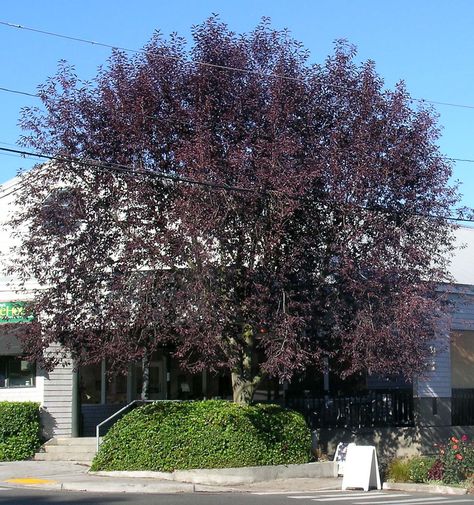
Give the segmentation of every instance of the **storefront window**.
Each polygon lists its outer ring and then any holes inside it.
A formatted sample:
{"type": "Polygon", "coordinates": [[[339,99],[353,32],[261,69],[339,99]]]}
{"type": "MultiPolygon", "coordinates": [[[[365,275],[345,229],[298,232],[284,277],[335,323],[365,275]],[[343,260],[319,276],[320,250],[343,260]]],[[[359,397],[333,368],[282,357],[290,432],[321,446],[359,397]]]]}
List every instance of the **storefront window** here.
{"type": "MultiPolygon", "coordinates": [[[[156,400],[163,399],[166,397],[164,385],[164,360],[162,354],[155,352],[152,356],[149,366],[149,374],[148,397],[151,400],[156,400]]],[[[142,363],[136,363],[133,370],[134,386],[134,398],[138,400],[141,396],[143,379],[142,363]]]]}
{"type": "Polygon", "coordinates": [[[107,376],[106,378],[107,382],[106,387],[106,404],[119,404],[127,402],[127,376],[122,374],[117,373],[112,376],[107,376]]]}
{"type": "Polygon", "coordinates": [[[97,404],[101,403],[101,364],[84,365],[80,370],[79,386],[81,401],[82,404],[97,404]]]}
{"type": "Polygon", "coordinates": [[[31,387],[35,387],[35,382],[36,368],[35,364],[15,356],[0,356],[0,388],[31,387]]]}

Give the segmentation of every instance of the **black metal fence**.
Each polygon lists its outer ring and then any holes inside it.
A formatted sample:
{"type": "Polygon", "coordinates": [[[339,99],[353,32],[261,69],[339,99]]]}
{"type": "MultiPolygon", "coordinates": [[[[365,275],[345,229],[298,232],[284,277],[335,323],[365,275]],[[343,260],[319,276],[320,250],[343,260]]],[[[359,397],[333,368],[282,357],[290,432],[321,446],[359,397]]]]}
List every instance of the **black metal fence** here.
{"type": "Polygon", "coordinates": [[[452,423],[453,426],[461,426],[474,425],[474,389],[452,389],[451,411],[452,423]]]}
{"type": "Polygon", "coordinates": [[[414,426],[414,418],[413,393],[411,389],[397,390],[374,390],[351,396],[334,396],[328,395],[321,397],[287,398],[285,402],[285,406],[301,412],[305,417],[312,429],[321,428],[357,428],[380,427],[393,427],[414,426]]]}

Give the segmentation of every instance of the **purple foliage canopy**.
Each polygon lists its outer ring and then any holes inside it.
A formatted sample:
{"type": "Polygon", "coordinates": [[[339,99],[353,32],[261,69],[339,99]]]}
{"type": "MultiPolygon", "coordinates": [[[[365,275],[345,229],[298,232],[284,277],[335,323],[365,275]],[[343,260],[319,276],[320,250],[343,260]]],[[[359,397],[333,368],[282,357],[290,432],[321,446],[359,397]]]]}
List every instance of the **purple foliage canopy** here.
{"type": "MultiPolygon", "coordinates": [[[[215,17],[193,29],[194,44],[188,52],[186,41],[176,35],[165,41],[158,33],[133,59],[116,50],[92,83],[79,81],[71,67],[62,62],[57,75],[38,88],[44,107],[23,109],[23,144],[62,158],[25,176],[17,201],[21,209],[15,224],[24,224],[14,270],[19,279],[35,278],[46,288],[38,292],[31,309],[40,316],[25,338],[29,356],[45,361],[44,349],[59,341],[81,365],[107,358],[117,369],[167,345],[189,370],[231,371],[236,401],[249,401],[262,375],[288,379],[311,364],[321,369],[326,356],[342,376],[359,372],[421,374],[442,309],[433,287],[447,279],[445,259],[452,246],[452,226],[443,218],[457,199],[456,189],[447,185],[452,170],[437,149],[437,120],[429,109],[414,110],[403,84],[386,92],[372,62],[356,65],[354,48],[341,41],[323,65],[309,65],[307,51],[287,33],[273,30],[266,19],[250,34],[236,35],[215,17]]],[[[59,357],[49,354],[49,366],[59,357]]]]}

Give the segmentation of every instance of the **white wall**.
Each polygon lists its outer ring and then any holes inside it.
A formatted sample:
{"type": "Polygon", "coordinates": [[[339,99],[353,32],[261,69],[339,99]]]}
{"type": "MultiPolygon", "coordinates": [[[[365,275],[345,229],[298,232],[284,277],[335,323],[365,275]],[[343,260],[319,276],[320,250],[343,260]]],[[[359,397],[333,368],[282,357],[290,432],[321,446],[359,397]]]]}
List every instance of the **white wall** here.
{"type": "Polygon", "coordinates": [[[454,282],[457,284],[468,285],[474,285],[474,270],[473,266],[474,256],[474,228],[462,226],[455,230],[456,245],[457,247],[451,259],[449,270],[454,282]]]}
{"type": "Polygon", "coordinates": [[[24,387],[4,388],[0,388],[0,401],[29,401],[38,402],[43,405],[44,387],[45,378],[41,371],[36,375],[36,383],[35,387],[24,387]]]}

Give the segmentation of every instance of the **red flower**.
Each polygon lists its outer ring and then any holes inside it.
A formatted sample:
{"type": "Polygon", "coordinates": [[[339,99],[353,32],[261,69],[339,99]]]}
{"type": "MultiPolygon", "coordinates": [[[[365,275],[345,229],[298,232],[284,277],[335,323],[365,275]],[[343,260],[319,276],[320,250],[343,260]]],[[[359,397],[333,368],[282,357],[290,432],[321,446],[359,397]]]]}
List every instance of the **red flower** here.
{"type": "Polygon", "coordinates": [[[465,434],[463,434],[461,438],[462,441],[465,442],[468,440],[468,436],[465,434]]]}
{"type": "Polygon", "coordinates": [[[460,462],[463,458],[463,456],[461,454],[457,453],[455,456],[457,460],[458,459],[460,462]]]}
{"type": "Polygon", "coordinates": [[[452,436],[454,437],[451,437],[451,441],[454,443],[458,443],[459,441],[456,437],[452,436]]]}
{"type": "Polygon", "coordinates": [[[458,445],[453,445],[452,448],[454,450],[458,450],[459,446],[458,448],[458,445]]]}

